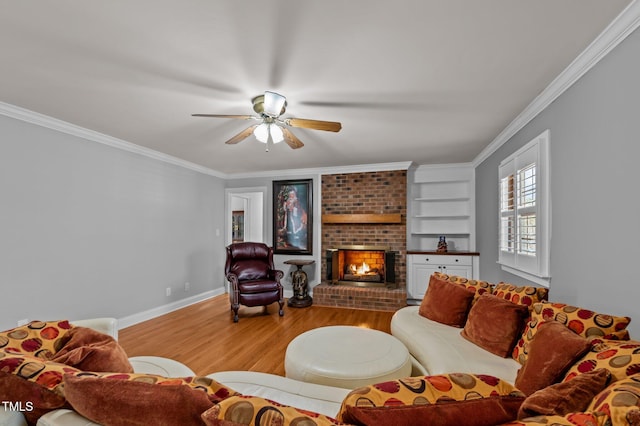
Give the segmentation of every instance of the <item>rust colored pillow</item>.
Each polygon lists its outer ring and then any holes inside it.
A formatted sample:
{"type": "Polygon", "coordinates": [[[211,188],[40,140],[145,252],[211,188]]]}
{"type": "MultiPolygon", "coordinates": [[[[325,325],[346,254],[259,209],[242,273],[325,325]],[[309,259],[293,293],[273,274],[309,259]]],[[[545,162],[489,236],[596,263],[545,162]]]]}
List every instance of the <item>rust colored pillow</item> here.
{"type": "Polygon", "coordinates": [[[431,320],[448,325],[460,328],[464,326],[472,302],[474,298],[475,293],[460,285],[457,285],[432,275],[430,279],[427,291],[419,309],[419,314],[431,320]]]}
{"type": "Polygon", "coordinates": [[[68,340],[62,348],[54,354],[51,360],[71,366],[84,371],[103,372],[113,372],[132,373],[133,369],[124,350],[113,337],[89,328],[83,327],[74,327],[67,334],[68,340]]]}
{"type": "Polygon", "coordinates": [[[587,339],[575,333],[557,321],[551,321],[541,325],[532,341],[527,361],[518,372],[515,383],[516,387],[529,396],[535,392],[559,381],[570,367],[590,349],[591,345],[587,339]]]}
{"type": "Polygon", "coordinates": [[[564,416],[543,416],[528,418],[523,420],[519,420],[499,425],[502,426],[590,426],[611,425],[611,421],[608,415],[602,412],[580,412],[576,413],[571,413],[564,416]]]}
{"type": "Polygon", "coordinates": [[[140,374],[137,380],[130,380],[126,374],[108,376],[97,376],[87,372],[87,375],[64,375],[64,394],[75,411],[87,418],[104,426],[159,425],[203,426],[201,414],[215,405],[206,391],[183,384],[184,379],[169,379],[140,374]],[[148,382],[155,378],[156,382],[148,382]]]}
{"type": "Polygon", "coordinates": [[[516,304],[493,295],[484,294],[479,297],[470,310],[467,321],[461,333],[463,337],[490,352],[502,357],[510,356],[513,348],[522,331],[524,324],[529,312],[527,306],[516,304]]]}
{"type": "Polygon", "coordinates": [[[599,369],[592,372],[580,375],[569,381],[558,383],[537,391],[530,395],[524,402],[520,408],[518,415],[518,419],[543,415],[557,415],[562,416],[574,412],[581,412],[586,410],[593,398],[606,388],[612,375],[605,369],[599,369]]]}

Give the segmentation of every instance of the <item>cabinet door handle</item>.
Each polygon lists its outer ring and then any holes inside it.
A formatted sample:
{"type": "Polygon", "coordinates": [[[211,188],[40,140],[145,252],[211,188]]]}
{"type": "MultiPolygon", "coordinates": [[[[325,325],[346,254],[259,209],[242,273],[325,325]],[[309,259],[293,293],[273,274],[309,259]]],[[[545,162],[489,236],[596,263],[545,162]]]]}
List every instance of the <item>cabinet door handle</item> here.
{"type": "Polygon", "coordinates": [[[455,262],[459,262],[459,259],[455,259],[455,262]]]}
{"type": "Polygon", "coordinates": [[[426,258],[427,263],[429,260],[429,258],[426,258]]]}
{"type": "Polygon", "coordinates": [[[442,266],[442,269],[446,269],[446,266],[442,266]]]}

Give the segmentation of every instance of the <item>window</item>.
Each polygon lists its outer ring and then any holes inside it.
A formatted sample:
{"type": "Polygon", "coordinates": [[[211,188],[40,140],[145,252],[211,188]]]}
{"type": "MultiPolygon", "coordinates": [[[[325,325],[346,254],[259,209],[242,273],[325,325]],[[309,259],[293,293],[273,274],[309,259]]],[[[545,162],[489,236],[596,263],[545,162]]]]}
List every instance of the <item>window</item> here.
{"type": "Polygon", "coordinates": [[[549,273],[550,216],[549,171],[549,131],[547,130],[513,154],[501,162],[499,168],[499,253],[498,262],[504,270],[518,275],[548,287],[549,273]]]}

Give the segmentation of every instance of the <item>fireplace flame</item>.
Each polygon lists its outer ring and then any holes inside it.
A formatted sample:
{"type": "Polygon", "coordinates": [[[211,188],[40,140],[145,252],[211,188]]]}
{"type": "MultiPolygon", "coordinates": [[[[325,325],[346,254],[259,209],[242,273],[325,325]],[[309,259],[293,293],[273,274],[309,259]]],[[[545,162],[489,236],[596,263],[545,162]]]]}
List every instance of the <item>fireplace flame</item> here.
{"type": "Polygon", "coordinates": [[[370,271],[370,269],[369,265],[364,262],[363,262],[361,267],[357,268],[357,269],[356,273],[360,275],[364,275],[370,271]]]}

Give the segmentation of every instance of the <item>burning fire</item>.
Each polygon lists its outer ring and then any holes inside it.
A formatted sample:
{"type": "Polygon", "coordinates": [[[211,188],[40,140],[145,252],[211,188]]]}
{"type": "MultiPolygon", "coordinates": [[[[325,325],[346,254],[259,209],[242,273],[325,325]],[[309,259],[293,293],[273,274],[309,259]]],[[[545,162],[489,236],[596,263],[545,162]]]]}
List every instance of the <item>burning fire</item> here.
{"type": "Polygon", "coordinates": [[[370,269],[369,265],[364,262],[363,262],[361,266],[356,269],[356,274],[361,275],[366,275],[370,270],[370,269]]]}

